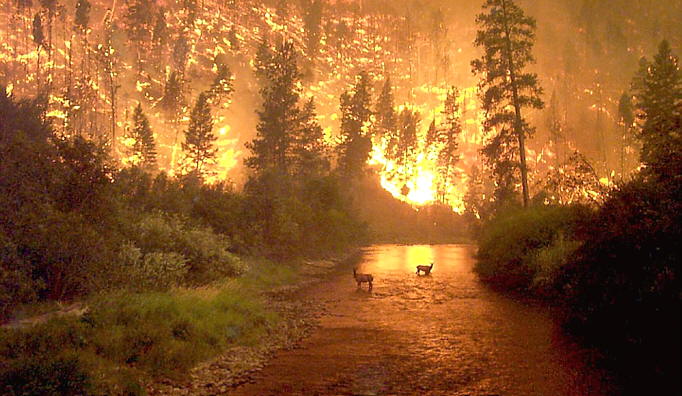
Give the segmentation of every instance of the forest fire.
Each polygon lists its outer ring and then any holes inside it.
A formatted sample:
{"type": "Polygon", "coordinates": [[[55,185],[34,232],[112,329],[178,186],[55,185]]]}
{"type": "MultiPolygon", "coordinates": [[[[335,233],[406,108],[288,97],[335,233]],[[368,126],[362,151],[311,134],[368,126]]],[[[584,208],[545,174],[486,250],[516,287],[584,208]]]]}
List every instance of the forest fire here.
{"type": "MultiPolygon", "coordinates": [[[[7,64],[16,64],[29,72],[23,81],[11,76],[19,94],[30,94],[29,86],[40,75],[49,80],[63,77],[88,83],[94,94],[94,101],[73,106],[70,100],[77,100],[68,89],[60,94],[50,94],[48,116],[60,124],[66,133],[74,133],[81,128],[74,127],[76,114],[99,113],[90,116],[103,123],[102,112],[113,122],[107,138],[124,165],[136,163],[124,150],[133,144],[125,131],[129,129],[130,109],[138,96],[156,110],[163,99],[162,88],[169,74],[169,67],[162,68],[163,74],[134,72],[138,66],[124,48],[113,48],[107,41],[106,25],[113,14],[118,25],[124,23],[125,8],[106,13],[106,4],[93,3],[92,13],[96,21],[101,16],[105,26],[95,26],[81,35],[65,35],[61,47],[58,40],[48,46],[58,51],[49,51],[49,61],[33,65],[46,50],[45,45],[24,46],[25,54],[10,54],[19,50],[18,45],[2,54],[7,64]],[[86,40],[104,39],[92,53],[99,51],[103,58],[81,61],[81,75],[69,69],[74,66],[73,54],[76,50],[87,55],[86,40]],[[104,75],[84,74],[86,65],[102,64],[104,75]],[[116,98],[110,96],[119,87],[123,92],[116,98]],[[133,85],[125,86],[125,80],[133,79],[133,85]],[[108,107],[108,111],[96,111],[102,106],[108,107]]],[[[369,19],[352,20],[341,18],[329,20],[332,25],[347,30],[348,37],[335,38],[324,32],[320,38],[319,70],[330,68],[330,73],[318,73],[318,81],[304,86],[309,97],[314,97],[320,110],[318,119],[333,145],[338,123],[334,115],[340,93],[356,69],[385,70],[389,64],[393,70],[413,70],[412,60],[391,51],[393,38],[382,35],[376,22],[369,19]],[[333,40],[341,40],[338,50],[324,44],[333,40]],[[324,113],[332,113],[332,118],[323,117],[324,113]]],[[[229,21],[230,15],[208,11],[219,7],[208,3],[197,9],[192,29],[186,29],[185,68],[201,75],[217,71],[213,59],[234,55],[237,49],[270,34],[283,34],[300,43],[304,42],[305,26],[298,16],[280,16],[281,10],[252,6],[239,11],[247,13],[242,17],[251,22],[235,25],[229,21]]],[[[383,142],[375,140],[370,164],[380,165],[381,184],[396,197],[414,205],[422,205],[440,201],[448,204],[460,213],[463,209],[462,199],[466,189],[464,169],[460,167],[459,183],[438,186],[434,154],[419,146],[415,164],[396,165],[382,152],[383,142]]],[[[234,130],[226,126],[229,116],[222,111],[216,118],[219,150],[223,150],[206,181],[214,183],[229,178],[240,178],[241,167],[237,158],[243,157],[241,147],[253,126],[238,124],[234,130]]],[[[158,111],[152,111],[151,124],[159,144],[159,169],[176,175],[178,171],[180,140],[171,136],[187,125],[189,106],[184,104],[176,120],[171,122],[158,111]]],[[[410,106],[423,115],[440,117],[447,90],[441,86],[426,83],[416,88],[417,96],[410,106]]],[[[165,20],[167,30],[182,32],[188,10],[182,9],[180,13],[165,20]]],[[[26,34],[30,13],[20,13],[12,16],[19,34],[26,34]]],[[[412,72],[398,76],[397,81],[404,84],[405,93],[414,92],[409,85],[412,72]]],[[[473,136],[470,131],[467,142],[481,143],[482,136],[473,136]]],[[[371,71],[377,84],[387,76],[371,71]]],[[[463,120],[469,125],[480,120],[474,117],[463,120]]],[[[422,130],[418,132],[423,139],[426,131],[422,130]]],[[[464,150],[463,157],[474,150],[464,150]]],[[[462,164],[472,163],[463,158],[462,164]]],[[[250,94],[237,91],[242,96],[250,94]]]]}
{"type": "Polygon", "coordinates": [[[13,395],[413,394],[616,395],[680,394],[680,242],[682,238],[682,76],[680,64],[682,2],[617,0],[4,0],[0,6],[0,392],[13,395]]]}
{"type": "MultiPolygon", "coordinates": [[[[414,36],[407,41],[408,47],[402,48],[398,32],[387,32],[382,25],[385,21],[372,17],[329,16],[327,29],[317,32],[316,56],[309,47],[310,28],[306,19],[283,8],[274,8],[248,2],[228,7],[208,0],[188,8],[171,2],[146,5],[146,11],[156,15],[134,14],[123,3],[110,10],[108,2],[93,1],[89,9],[93,23],[74,21],[76,28],[72,33],[55,25],[67,26],[49,10],[25,8],[16,13],[1,11],[10,22],[0,34],[9,39],[0,52],[4,66],[3,79],[19,97],[49,91],[47,116],[67,135],[86,133],[108,142],[123,166],[136,163],[128,153],[132,143],[130,135],[132,108],[139,102],[146,108],[158,147],[158,169],[173,175],[182,173],[181,135],[188,124],[192,98],[218,71],[218,66],[228,59],[234,74],[230,78],[236,89],[228,93],[214,113],[218,153],[204,180],[209,183],[231,180],[243,181],[243,144],[251,138],[255,123],[255,117],[242,117],[257,101],[252,72],[255,45],[267,37],[277,37],[291,39],[313,62],[306,72],[315,75],[299,85],[306,97],[313,98],[318,110],[317,119],[324,131],[327,144],[333,147],[338,143],[340,120],[338,115],[339,97],[361,69],[368,72],[376,88],[391,75],[397,97],[405,99],[405,105],[395,107],[398,114],[408,106],[422,119],[418,121],[419,144],[412,148],[412,164],[399,164],[386,152],[387,142],[380,137],[374,139],[368,164],[376,168],[382,186],[396,198],[417,206],[443,202],[461,214],[472,170],[485,139],[483,128],[484,112],[477,108],[478,95],[476,87],[460,88],[461,121],[464,127],[460,140],[458,171],[444,179],[438,175],[437,148],[424,144],[430,121],[441,123],[448,87],[435,80],[414,84],[422,72],[438,65],[421,64],[410,49],[425,47],[429,38],[414,36]],[[152,46],[132,40],[127,47],[118,31],[139,32],[132,24],[138,16],[149,30],[140,34],[149,36],[152,46]],[[175,103],[168,101],[167,84],[175,67],[180,64],[186,84],[179,85],[175,103]],[[160,53],[146,60],[135,46],[160,53]],[[85,129],[97,125],[97,132],[85,129]]],[[[534,162],[537,174],[557,166],[556,158],[538,155],[534,162]]],[[[605,102],[591,103],[587,109],[612,118],[605,102]]],[[[441,46],[439,32],[434,32],[431,52],[435,55],[441,46]]],[[[582,89],[589,97],[595,97],[601,85],[582,89]]],[[[461,46],[448,53],[446,57],[461,57],[461,46]]],[[[64,16],[65,9],[53,12],[64,16]]]]}

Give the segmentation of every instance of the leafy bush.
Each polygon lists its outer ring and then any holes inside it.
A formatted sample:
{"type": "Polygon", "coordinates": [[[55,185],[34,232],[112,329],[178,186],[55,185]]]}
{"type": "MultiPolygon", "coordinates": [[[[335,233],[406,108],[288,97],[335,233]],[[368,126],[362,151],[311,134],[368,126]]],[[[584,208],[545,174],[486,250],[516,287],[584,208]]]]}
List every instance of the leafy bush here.
{"type": "Polygon", "coordinates": [[[12,308],[17,304],[30,302],[35,300],[37,293],[43,288],[44,284],[32,278],[27,270],[28,266],[23,260],[20,255],[15,244],[1,231],[0,232],[0,269],[0,322],[9,315],[12,308]]]}
{"type": "Polygon", "coordinates": [[[125,282],[128,286],[138,290],[166,290],[173,286],[179,285],[184,280],[188,270],[187,261],[181,254],[170,252],[153,252],[145,254],[133,244],[129,242],[123,244],[119,253],[120,273],[125,275],[125,282]]]}
{"type": "Polygon", "coordinates": [[[133,263],[138,263],[137,268],[147,268],[142,271],[148,277],[154,274],[161,276],[164,270],[174,271],[174,277],[184,271],[186,275],[185,279],[197,283],[205,283],[209,281],[227,276],[235,276],[240,274],[246,269],[239,258],[228,251],[229,242],[224,236],[214,233],[211,229],[189,225],[187,220],[183,220],[176,216],[168,216],[161,213],[144,214],[138,219],[124,226],[126,235],[140,251],[141,257],[134,258],[135,254],[128,246],[123,253],[124,258],[133,263]],[[187,271],[182,270],[185,261],[187,265],[187,271]]]}
{"type": "MultiPolygon", "coordinates": [[[[516,210],[501,214],[484,225],[479,242],[478,261],[474,269],[484,280],[504,288],[518,290],[528,290],[533,284],[539,270],[543,270],[536,258],[539,250],[547,248],[555,244],[560,235],[564,237],[573,235],[577,227],[590,216],[589,210],[579,206],[566,207],[558,206],[538,206],[520,210],[516,210]]],[[[548,250],[545,255],[550,254],[548,250]]]]}
{"type": "Polygon", "coordinates": [[[232,276],[236,276],[244,272],[245,267],[242,261],[235,255],[228,251],[229,243],[225,237],[219,234],[215,234],[209,228],[194,228],[184,232],[176,242],[176,248],[189,260],[190,268],[189,279],[196,283],[205,283],[220,277],[232,276]]]}

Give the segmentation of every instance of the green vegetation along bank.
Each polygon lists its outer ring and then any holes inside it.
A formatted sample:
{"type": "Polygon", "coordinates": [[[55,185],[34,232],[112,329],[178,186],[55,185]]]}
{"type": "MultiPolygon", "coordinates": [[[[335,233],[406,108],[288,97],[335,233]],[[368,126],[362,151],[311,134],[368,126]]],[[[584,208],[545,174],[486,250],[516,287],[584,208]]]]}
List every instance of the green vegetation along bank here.
{"type": "Polygon", "coordinates": [[[638,114],[638,135],[641,145],[642,170],[629,181],[623,181],[609,192],[600,206],[556,206],[534,205],[524,209],[509,203],[481,224],[478,271],[482,279],[501,288],[541,298],[560,308],[559,318],[564,327],[586,343],[603,351],[604,363],[620,374],[623,394],[640,395],[644,394],[673,395],[680,393],[680,274],[682,230],[682,124],[681,116],[682,82],[677,59],[665,41],[652,61],[643,60],[639,72],[632,83],[638,114]]]}

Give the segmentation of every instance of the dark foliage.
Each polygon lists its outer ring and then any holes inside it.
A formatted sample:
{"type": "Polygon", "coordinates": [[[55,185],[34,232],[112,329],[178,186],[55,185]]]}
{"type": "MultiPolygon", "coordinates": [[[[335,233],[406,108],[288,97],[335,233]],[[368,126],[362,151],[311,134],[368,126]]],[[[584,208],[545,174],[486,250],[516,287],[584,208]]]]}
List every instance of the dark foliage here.
{"type": "Polygon", "coordinates": [[[368,127],[372,113],[371,108],[371,78],[367,72],[363,71],[358,76],[352,91],[347,91],[342,94],[340,99],[341,119],[341,130],[342,142],[337,146],[338,156],[338,168],[341,174],[351,179],[362,176],[366,169],[366,162],[372,147],[371,134],[368,127]]]}
{"type": "Polygon", "coordinates": [[[679,394],[680,344],[680,273],[682,230],[682,204],[679,187],[638,180],[627,185],[618,191],[605,203],[596,216],[579,234],[584,244],[564,270],[563,279],[567,326],[590,342],[606,349],[614,364],[625,374],[626,388],[632,394],[643,394],[648,392],[652,383],[663,392],[659,394],[679,394]]]}
{"type": "Polygon", "coordinates": [[[47,357],[41,360],[29,358],[13,360],[10,367],[0,367],[0,384],[4,385],[0,389],[4,394],[13,395],[23,395],[27,394],[36,395],[57,395],[72,396],[90,393],[90,380],[78,357],[74,355],[59,357],[47,357]]]}

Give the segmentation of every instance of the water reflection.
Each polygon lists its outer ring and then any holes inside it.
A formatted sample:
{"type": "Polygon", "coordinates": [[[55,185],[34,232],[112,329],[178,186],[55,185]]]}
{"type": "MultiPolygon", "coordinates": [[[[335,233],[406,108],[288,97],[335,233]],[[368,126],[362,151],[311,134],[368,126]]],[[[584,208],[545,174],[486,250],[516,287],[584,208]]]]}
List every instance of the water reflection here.
{"type": "Polygon", "coordinates": [[[363,272],[369,272],[389,276],[395,276],[411,272],[415,274],[417,265],[430,265],[433,261],[434,265],[432,272],[442,272],[446,274],[452,274],[462,270],[463,265],[473,259],[473,247],[466,245],[377,245],[366,249],[360,266],[363,272]]]}
{"type": "Polygon", "coordinates": [[[478,279],[473,272],[475,247],[467,245],[379,245],[366,248],[361,264],[363,272],[373,273],[375,281],[371,301],[366,301],[362,312],[381,312],[368,320],[380,328],[391,333],[407,335],[408,341],[395,336],[395,341],[415,356],[427,367],[421,370],[421,375],[429,377],[428,382],[446,389],[464,378],[476,381],[468,391],[503,391],[507,394],[568,395],[590,394],[595,395],[606,394],[599,373],[592,369],[584,357],[589,355],[565,338],[544,309],[523,304],[489,290],[478,279]],[[416,276],[416,265],[429,265],[432,261],[435,265],[430,276],[416,276]],[[413,339],[408,335],[419,335],[413,339]]]}
{"type": "Polygon", "coordinates": [[[310,299],[327,302],[328,314],[323,317],[320,327],[300,351],[288,352],[274,362],[259,384],[244,389],[240,394],[276,394],[285,388],[289,394],[504,395],[607,395],[602,374],[590,367],[589,354],[570,342],[555,327],[544,309],[523,304],[488,290],[472,272],[475,247],[463,245],[408,246],[396,245],[381,245],[367,248],[357,266],[359,271],[374,275],[374,290],[358,289],[349,269],[310,293],[310,299]],[[416,265],[427,265],[433,261],[434,267],[431,276],[415,275],[416,265]]]}

